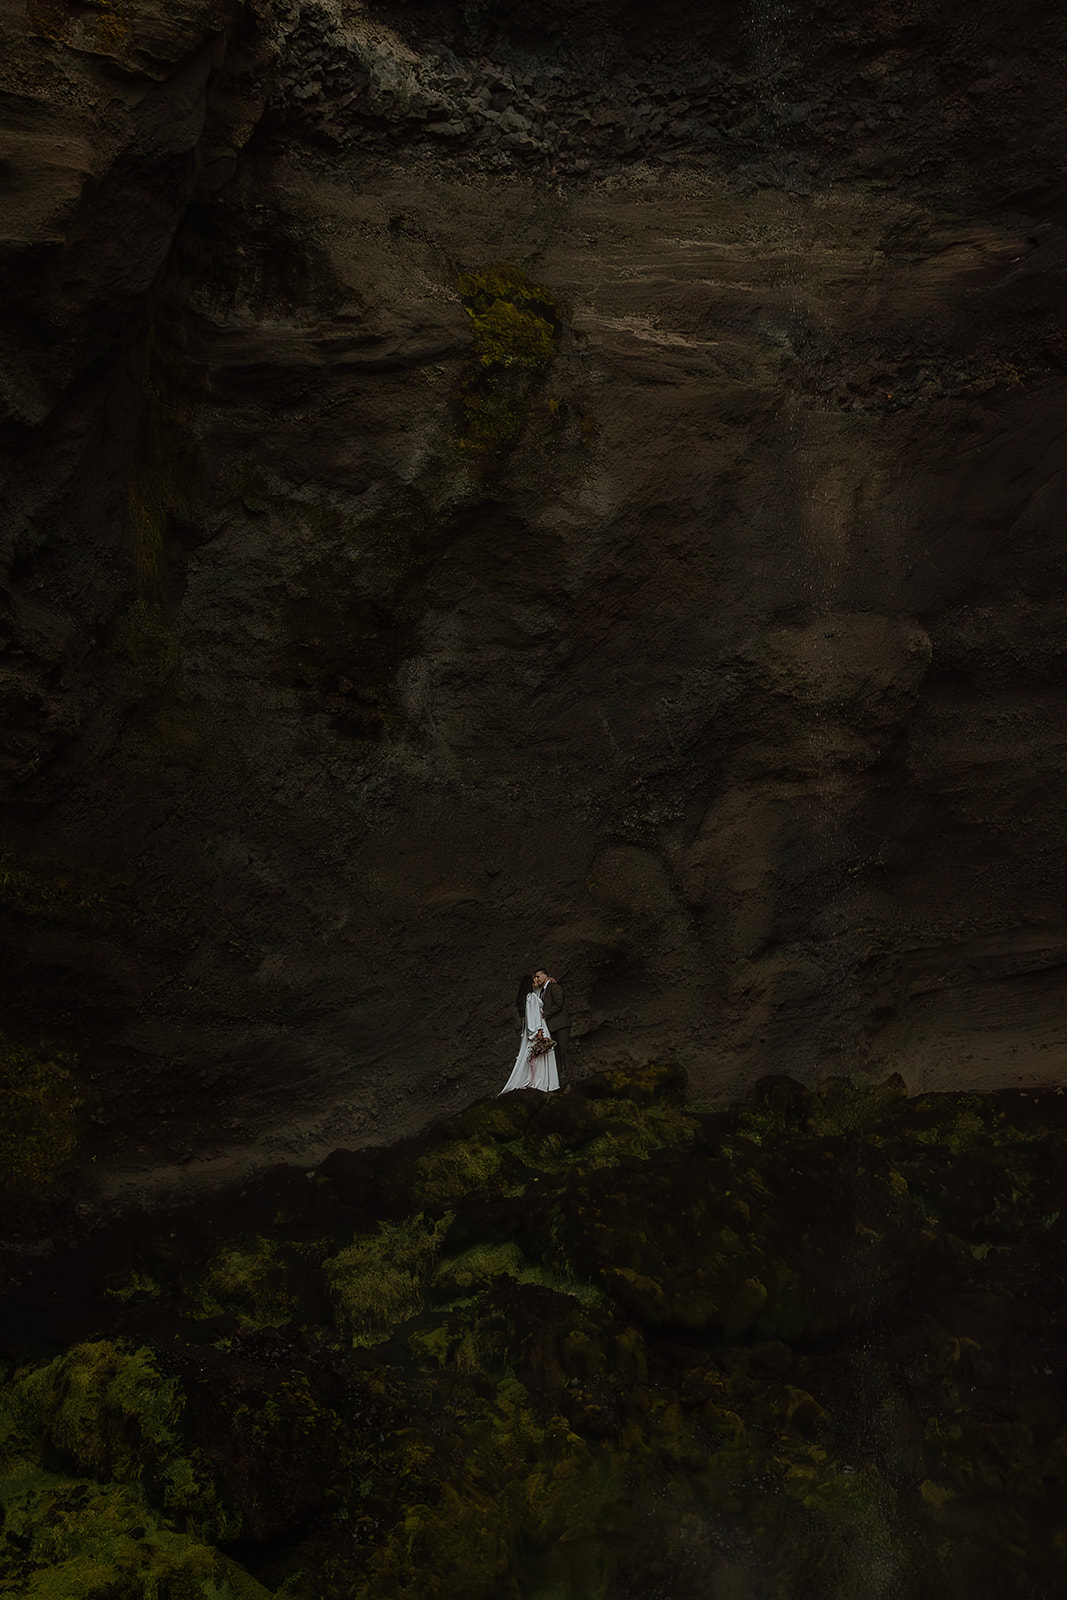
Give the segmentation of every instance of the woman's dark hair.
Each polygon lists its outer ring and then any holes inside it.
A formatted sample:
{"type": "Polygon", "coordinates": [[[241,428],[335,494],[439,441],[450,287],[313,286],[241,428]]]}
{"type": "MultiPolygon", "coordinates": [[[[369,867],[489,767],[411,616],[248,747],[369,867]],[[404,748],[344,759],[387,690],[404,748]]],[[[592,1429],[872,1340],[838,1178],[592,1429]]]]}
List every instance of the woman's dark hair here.
{"type": "Polygon", "coordinates": [[[533,988],[532,974],[524,974],[518,981],[518,988],[516,998],[516,1008],[520,1015],[524,1015],[527,996],[533,988]]]}

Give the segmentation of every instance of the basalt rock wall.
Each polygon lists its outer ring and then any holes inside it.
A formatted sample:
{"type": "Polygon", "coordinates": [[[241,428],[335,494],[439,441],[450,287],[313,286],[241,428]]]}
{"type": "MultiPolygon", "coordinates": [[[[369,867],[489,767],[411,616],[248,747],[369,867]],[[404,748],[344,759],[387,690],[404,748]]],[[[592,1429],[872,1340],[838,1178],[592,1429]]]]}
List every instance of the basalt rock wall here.
{"type": "Polygon", "coordinates": [[[1065,561],[1062,534],[1067,306],[1062,160],[1067,23],[1047,5],[716,5],[127,5],[6,7],[3,386],[3,1024],[12,1060],[36,1059],[43,1096],[21,1114],[109,1166],[185,1163],[242,1142],[292,1155],[392,1135],[496,1085],[510,1067],[514,979],[541,961],[566,979],[580,1039],[573,1068],[678,1056],[705,1098],[723,1098],[767,1071],[901,1073],[912,1088],[1052,1081],[1063,1073],[1065,561]]]}

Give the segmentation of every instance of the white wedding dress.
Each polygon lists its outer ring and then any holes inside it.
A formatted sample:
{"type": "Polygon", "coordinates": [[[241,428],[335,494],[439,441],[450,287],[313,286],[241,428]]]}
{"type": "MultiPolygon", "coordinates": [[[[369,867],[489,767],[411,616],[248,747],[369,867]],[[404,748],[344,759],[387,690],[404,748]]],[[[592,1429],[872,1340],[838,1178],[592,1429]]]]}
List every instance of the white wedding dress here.
{"type": "Polygon", "coordinates": [[[525,1019],[517,1059],[511,1075],[501,1092],[504,1093],[522,1088],[533,1088],[546,1093],[559,1090],[559,1083],[555,1047],[530,1060],[531,1045],[539,1030],[547,1031],[544,1027],[541,995],[533,989],[526,998],[525,1019]]]}

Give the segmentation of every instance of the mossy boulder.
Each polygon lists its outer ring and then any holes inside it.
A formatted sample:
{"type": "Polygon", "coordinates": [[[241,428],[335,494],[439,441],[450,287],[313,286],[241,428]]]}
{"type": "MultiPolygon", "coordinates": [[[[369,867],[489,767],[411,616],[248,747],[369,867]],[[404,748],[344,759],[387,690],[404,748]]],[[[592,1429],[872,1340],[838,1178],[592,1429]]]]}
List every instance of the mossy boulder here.
{"type": "Polygon", "coordinates": [[[21,1374],[7,1397],[5,1445],[10,1452],[27,1443],[39,1446],[48,1465],[123,1482],[139,1481],[146,1472],[160,1475],[183,1450],[178,1425],[184,1401],[175,1380],[161,1373],[151,1350],[130,1348],[120,1342],[101,1340],[80,1344],[49,1364],[21,1374]]]}
{"type": "Polygon", "coordinates": [[[138,1485],[152,1505],[215,1536],[232,1537],[240,1531],[240,1519],[221,1499],[215,1482],[199,1453],[186,1442],[181,1422],[186,1399],[176,1378],[162,1372],[153,1351],[104,1339],[78,1345],[44,1366],[17,1373],[3,1397],[0,1413],[0,1457],[13,1470],[21,1464],[39,1464],[50,1472],[92,1475],[101,1480],[138,1485]]]}
{"type": "Polygon", "coordinates": [[[806,1132],[821,1136],[842,1136],[859,1133],[875,1134],[907,1103],[906,1085],[897,1073],[878,1083],[840,1076],[824,1079],[814,1091],[786,1075],[767,1076],[757,1081],[743,1102],[734,1109],[734,1127],[757,1142],[792,1138],[806,1132]]]}
{"type": "Polygon", "coordinates": [[[0,1593],[24,1600],[209,1600],[269,1600],[270,1591],[227,1555],[194,1536],[168,1527],[135,1487],[68,1478],[35,1470],[9,1475],[0,1486],[3,1537],[0,1541],[0,1593]]]}
{"type": "Polygon", "coordinates": [[[410,1191],[412,1203],[437,1208],[452,1207],[459,1203],[519,1195],[525,1190],[533,1174],[518,1152],[503,1145],[491,1136],[487,1138],[447,1141],[433,1147],[417,1159],[410,1176],[410,1191]]]}
{"type": "Polygon", "coordinates": [[[576,1166],[589,1170],[620,1165],[630,1160],[643,1160],[659,1149],[689,1150],[703,1139],[700,1122],[669,1102],[648,1101],[644,1104],[609,1092],[592,1096],[577,1094],[551,1097],[527,1127],[522,1149],[526,1161],[546,1171],[563,1170],[576,1166]]]}
{"type": "Polygon", "coordinates": [[[18,1374],[5,1393],[0,1423],[0,1458],[9,1472],[37,1468],[135,1487],[157,1516],[210,1540],[272,1541],[313,1520],[349,1459],[334,1402],[344,1386],[328,1362],[310,1362],[298,1347],[267,1331],[229,1340],[226,1348],[173,1347],[164,1352],[103,1340],[80,1345],[51,1363],[18,1374]]]}
{"type": "Polygon", "coordinates": [[[788,1133],[806,1129],[814,1096],[810,1090],[785,1074],[762,1077],[756,1082],[744,1100],[737,1106],[735,1114],[737,1126],[747,1131],[759,1132],[772,1129],[788,1133]]]}
{"type": "Polygon", "coordinates": [[[621,1125],[621,1119],[611,1119],[609,1106],[607,1116],[599,1103],[576,1095],[552,1095],[525,1128],[525,1144],[541,1157],[579,1151],[603,1133],[621,1125]]]}
{"type": "Polygon", "coordinates": [[[510,1141],[520,1137],[533,1117],[542,1110],[545,1096],[535,1090],[520,1090],[506,1095],[499,1095],[475,1102],[443,1123],[442,1132],[449,1139],[475,1139],[481,1142],[491,1139],[510,1141]]]}

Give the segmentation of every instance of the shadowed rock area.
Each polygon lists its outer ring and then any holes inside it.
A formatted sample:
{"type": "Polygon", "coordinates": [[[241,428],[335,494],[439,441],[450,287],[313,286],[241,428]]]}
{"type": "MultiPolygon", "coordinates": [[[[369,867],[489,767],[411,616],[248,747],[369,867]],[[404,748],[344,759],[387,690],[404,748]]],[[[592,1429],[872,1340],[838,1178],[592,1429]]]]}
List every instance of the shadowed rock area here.
{"type": "Polygon", "coordinates": [[[2,856],[3,1100],[21,1152],[8,1169],[20,1193],[67,1180],[91,1207],[123,1185],[190,1185],[245,1166],[394,1137],[500,1086],[511,1055],[514,976],[542,960],[567,981],[580,1073],[617,1060],[683,1059],[700,1094],[722,1102],[768,1071],[902,1076],[912,1090],[1056,1082],[1064,1066],[1064,567],[1059,530],[1064,446],[1063,14],[1046,7],[951,3],[684,5],[193,3],[157,7],[33,0],[4,14],[3,467],[2,856]]]}
{"type": "Polygon", "coordinates": [[[868,1087],[829,1078],[815,1092],[786,1077],[765,1079],[733,1110],[703,1114],[687,1106],[681,1069],[614,1068],[548,1100],[532,1090],[475,1103],[406,1145],[332,1154],[315,1170],[280,1166],[192,1211],[132,1213],[89,1243],[8,1272],[0,1411],[0,1592],[36,1600],[216,1596],[231,1600],[705,1600],[1057,1600],[1067,1581],[1064,1240],[1067,1104],[1060,1090],[907,1095],[899,1077],[868,1087]]]}
{"type": "Polygon", "coordinates": [[[468,0],[29,0],[0,6],[0,1278],[0,1596],[44,1600],[1061,1600],[1067,1590],[1064,1018],[1067,567],[1061,532],[1067,389],[1067,14],[1040,0],[722,0],[722,4],[468,0]],[[496,1097],[514,1058],[514,980],[541,963],[563,980],[575,1026],[565,1094],[496,1097]]]}

